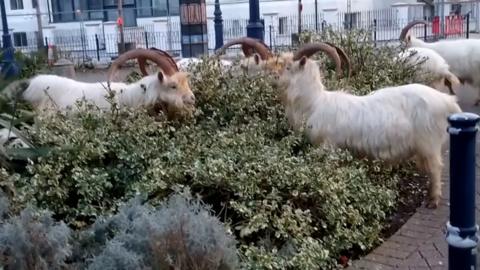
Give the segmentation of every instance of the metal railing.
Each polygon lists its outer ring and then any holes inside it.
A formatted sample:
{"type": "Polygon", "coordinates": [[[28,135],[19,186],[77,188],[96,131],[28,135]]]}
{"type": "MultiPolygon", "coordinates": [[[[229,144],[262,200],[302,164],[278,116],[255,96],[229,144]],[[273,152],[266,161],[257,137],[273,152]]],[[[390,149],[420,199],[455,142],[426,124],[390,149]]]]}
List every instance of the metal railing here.
{"type": "MultiPolygon", "coordinates": [[[[386,10],[360,12],[354,16],[344,13],[338,13],[338,23],[327,24],[322,13],[316,19],[314,14],[303,14],[301,22],[301,31],[311,31],[319,33],[325,31],[327,27],[338,32],[345,32],[355,29],[361,29],[370,31],[373,42],[378,43],[397,41],[402,28],[411,20],[401,20],[396,18],[396,13],[386,10]]],[[[90,61],[99,61],[103,59],[110,59],[118,55],[118,48],[119,36],[114,33],[99,33],[91,35],[87,35],[85,30],[80,29],[54,31],[54,38],[45,38],[43,46],[53,45],[60,56],[78,63],[90,61]]],[[[155,32],[152,26],[125,28],[125,41],[130,47],[141,48],[157,47],[166,50],[175,55],[180,55],[181,47],[180,24],[176,22],[171,24],[171,31],[155,32]]],[[[273,49],[281,48],[293,45],[295,38],[298,34],[297,16],[280,16],[274,20],[267,18],[265,25],[265,43],[273,49]]],[[[428,39],[469,37],[470,14],[453,19],[451,24],[447,24],[447,35],[441,36],[438,32],[438,18],[423,18],[429,21],[428,26],[418,25],[411,30],[417,37],[428,39]]],[[[249,20],[243,19],[225,19],[224,24],[224,42],[246,35],[246,26],[249,20]]],[[[37,41],[35,33],[27,33],[26,44],[14,44],[17,50],[27,53],[38,51],[37,41]]],[[[215,49],[215,35],[213,31],[213,20],[209,21],[208,46],[210,53],[215,49]]]]}

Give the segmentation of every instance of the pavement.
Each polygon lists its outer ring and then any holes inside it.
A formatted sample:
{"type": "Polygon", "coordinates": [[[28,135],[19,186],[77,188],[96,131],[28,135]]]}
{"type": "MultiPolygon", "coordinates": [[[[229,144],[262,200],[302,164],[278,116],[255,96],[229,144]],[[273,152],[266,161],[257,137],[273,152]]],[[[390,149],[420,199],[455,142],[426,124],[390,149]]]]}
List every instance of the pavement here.
{"type": "MultiPolygon", "coordinates": [[[[376,270],[401,269],[409,270],[432,269],[438,270],[443,269],[448,269],[448,245],[445,239],[446,226],[449,216],[449,195],[450,189],[448,148],[447,146],[444,155],[444,167],[442,176],[443,184],[443,188],[442,192],[443,198],[438,208],[433,210],[422,207],[418,208],[416,212],[397,232],[369,254],[357,261],[353,261],[351,266],[346,269],[353,270],[361,269],[376,270]]],[[[475,99],[475,89],[468,87],[464,87],[461,91],[457,92],[462,109],[469,112],[480,114],[480,107],[472,106],[475,99]]],[[[476,151],[477,155],[476,184],[478,188],[480,185],[480,170],[479,166],[480,144],[480,133],[477,137],[476,151]]],[[[476,216],[477,224],[480,224],[480,193],[477,187],[476,198],[476,216]]]]}

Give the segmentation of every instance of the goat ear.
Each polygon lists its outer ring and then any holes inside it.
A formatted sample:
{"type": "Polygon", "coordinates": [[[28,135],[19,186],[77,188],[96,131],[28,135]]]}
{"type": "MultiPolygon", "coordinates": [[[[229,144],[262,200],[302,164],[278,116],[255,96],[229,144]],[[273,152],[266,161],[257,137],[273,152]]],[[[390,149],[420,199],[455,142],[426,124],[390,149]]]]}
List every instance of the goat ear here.
{"type": "Polygon", "coordinates": [[[255,53],[254,56],[254,58],[255,64],[259,65],[260,61],[260,56],[259,55],[255,53]]]}
{"type": "Polygon", "coordinates": [[[302,67],[304,67],[306,63],[307,59],[307,58],[308,57],[304,56],[300,59],[299,64],[299,66],[302,67]]]}
{"type": "Polygon", "coordinates": [[[157,75],[159,81],[162,83],[164,82],[164,76],[162,72],[160,70],[157,75]]]}

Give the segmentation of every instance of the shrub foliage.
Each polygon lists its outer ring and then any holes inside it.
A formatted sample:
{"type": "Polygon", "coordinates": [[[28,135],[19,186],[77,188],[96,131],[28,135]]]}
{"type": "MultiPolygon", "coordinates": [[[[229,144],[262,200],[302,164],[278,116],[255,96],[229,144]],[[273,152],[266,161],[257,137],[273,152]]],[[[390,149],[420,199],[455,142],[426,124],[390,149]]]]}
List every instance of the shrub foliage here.
{"type": "Polygon", "coordinates": [[[184,194],[175,194],[156,209],[138,204],[138,200],[127,207],[123,207],[117,215],[105,221],[96,222],[94,229],[95,238],[107,239],[109,232],[116,231],[115,236],[107,242],[106,247],[101,253],[94,258],[88,269],[144,269],[148,268],[155,269],[197,269],[201,270],[218,269],[237,269],[238,261],[234,240],[227,232],[223,224],[216,218],[210,215],[209,209],[199,200],[193,200],[188,192],[184,194]],[[133,264],[137,265],[135,267],[127,266],[133,264]]]}
{"type": "MultiPolygon", "coordinates": [[[[413,83],[420,83],[428,81],[429,74],[421,74],[424,76],[418,76],[419,72],[418,65],[424,61],[412,64],[407,63],[406,59],[394,61],[394,59],[400,51],[404,50],[403,45],[381,44],[375,44],[372,38],[372,33],[367,30],[360,30],[348,33],[339,33],[328,28],[325,32],[318,34],[310,32],[306,32],[301,35],[301,42],[305,43],[312,42],[330,42],[338,46],[343,49],[350,59],[352,70],[352,76],[350,79],[336,80],[328,80],[326,85],[328,89],[343,89],[360,95],[367,94],[373,90],[394,85],[413,83]]],[[[318,53],[315,58],[325,60],[326,56],[318,53]]],[[[328,62],[327,65],[333,71],[334,66],[333,62],[328,62]]]]}
{"type": "Polygon", "coordinates": [[[0,204],[2,216],[0,220],[0,265],[6,269],[34,270],[61,269],[66,266],[65,261],[67,257],[71,254],[70,238],[71,230],[62,222],[57,222],[51,217],[51,213],[43,211],[38,211],[31,207],[26,208],[17,216],[8,216],[8,200],[3,193],[0,193],[0,204]]]}
{"type": "MultiPolygon", "coordinates": [[[[53,211],[55,218],[64,220],[75,229],[83,229],[102,216],[115,214],[123,203],[140,193],[145,195],[150,204],[157,205],[178,187],[188,187],[210,205],[218,217],[230,227],[236,238],[242,269],[324,269],[336,267],[339,256],[353,249],[366,251],[377,243],[386,217],[395,205],[400,177],[409,177],[408,166],[392,167],[377,161],[362,160],[354,157],[347,151],[326,147],[311,147],[303,136],[289,130],[277,93],[269,77],[234,76],[228,71],[222,71],[214,59],[205,59],[203,63],[192,68],[192,84],[197,100],[197,110],[194,117],[183,122],[169,122],[161,117],[152,118],[143,110],[135,111],[124,109],[101,114],[89,105],[78,115],[67,117],[59,114],[39,116],[35,127],[27,131],[35,145],[52,147],[59,150],[30,163],[22,174],[2,173],[0,180],[13,186],[16,195],[15,204],[22,205],[28,202],[53,211]]],[[[351,37],[330,36],[331,40],[337,39],[351,56],[356,72],[351,79],[336,80],[331,71],[334,67],[326,60],[326,84],[330,89],[345,88],[362,95],[383,86],[408,83],[413,68],[393,63],[394,50],[374,47],[368,43],[356,42],[365,33],[353,33],[351,37]]],[[[116,269],[130,269],[142,265],[152,265],[151,261],[145,259],[148,241],[137,236],[148,225],[159,221],[154,213],[149,217],[140,215],[127,222],[144,219],[139,227],[118,230],[105,242],[107,248],[98,254],[91,267],[109,264],[116,269]]],[[[197,243],[204,236],[200,233],[193,236],[191,244],[197,243]]],[[[205,223],[194,230],[207,230],[205,223]]],[[[221,237],[215,241],[231,243],[221,237]]],[[[215,236],[216,225],[209,228],[215,236]]],[[[123,207],[118,215],[126,215],[123,207]]],[[[231,255],[230,244],[226,244],[228,251],[231,255]]],[[[152,211],[145,208],[138,212],[152,211]]]]}

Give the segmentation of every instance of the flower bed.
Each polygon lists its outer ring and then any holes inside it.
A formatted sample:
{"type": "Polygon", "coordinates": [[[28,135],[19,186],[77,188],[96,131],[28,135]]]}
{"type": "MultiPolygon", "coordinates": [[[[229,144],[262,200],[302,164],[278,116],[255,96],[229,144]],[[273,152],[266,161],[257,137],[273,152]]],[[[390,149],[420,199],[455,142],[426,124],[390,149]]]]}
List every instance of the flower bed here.
{"type": "MultiPolygon", "coordinates": [[[[28,204],[52,211],[54,220],[63,220],[75,232],[66,236],[68,241],[50,254],[57,259],[43,261],[50,270],[61,264],[71,267],[98,269],[131,269],[141,267],[167,269],[166,264],[187,266],[188,257],[197,254],[200,261],[210,258],[217,263],[201,269],[330,269],[338,266],[340,256],[358,256],[378,244],[387,231],[386,224],[398,216],[405,217],[411,212],[395,209],[413,209],[404,199],[421,198],[422,181],[410,181],[418,178],[410,164],[392,167],[379,161],[369,161],[356,158],[347,151],[328,147],[312,147],[301,134],[295,134],[288,127],[276,90],[268,76],[249,77],[233,75],[220,69],[218,63],[211,59],[192,68],[192,84],[197,100],[197,110],[194,117],[180,122],[168,122],[160,116],[154,119],[144,111],[118,110],[103,114],[87,104],[81,104],[85,110],[77,116],[68,118],[58,114],[39,117],[35,126],[27,131],[34,144],[53,148],[48,155],[28,164],[25,170],[14,172],[3,169],[0,178],[4,188],[10,195],[10,215],[14,216],[28,204]],[[168,212],[163,200],[186,187],[208,204],[216,217],[187,219],[183,236],[179,237],[178,232],[155,227],[175,213],[209,213],[188,204],[169,204],[168,212]],[[140,241],[138,235],[147,232],[174,246],[170,251],[140,241]],[[119,208],[140,193],[146,205],[119,208]],[[115,230],[99,230],[110,216],[117,213],[115,230]],[[196,253],[196,243],[216,243],[202,253],[196,253]],[[193,245],[181,252],[178,246],[183,240],[193,245]],[[190,222],[200,222],[201,229],[190,222]],[[161,205],[159,211],[149,208],[161,205]],[[234,237],[236,245],[232,247],[234,237]]],[[[354,42],[366,33],[354,33],[346,39],[334,36],[328,38],[344,47],[351,56],[356,72],[352,78],[338,81],[332,76],[332,68],[327,63],[327,87],[334,89],[341,86],[363,95],[382,86],[408,83],[413,68],[392,62],[395,50],[388,48],[375,48],[369,43],[354,42]]],[[[50,234],[66,229],[63,225],[51,226],[50,234]]],[[[0,239],[0,250],[11,242],[0,239]]],[[[5,222],[15,224],[21,221],[10,218],[5,222]]],[[[6,233],[4,224],[0,232],[6,233]]],[[[39,252],[37,260],[45,253],[39,252]]]]}

